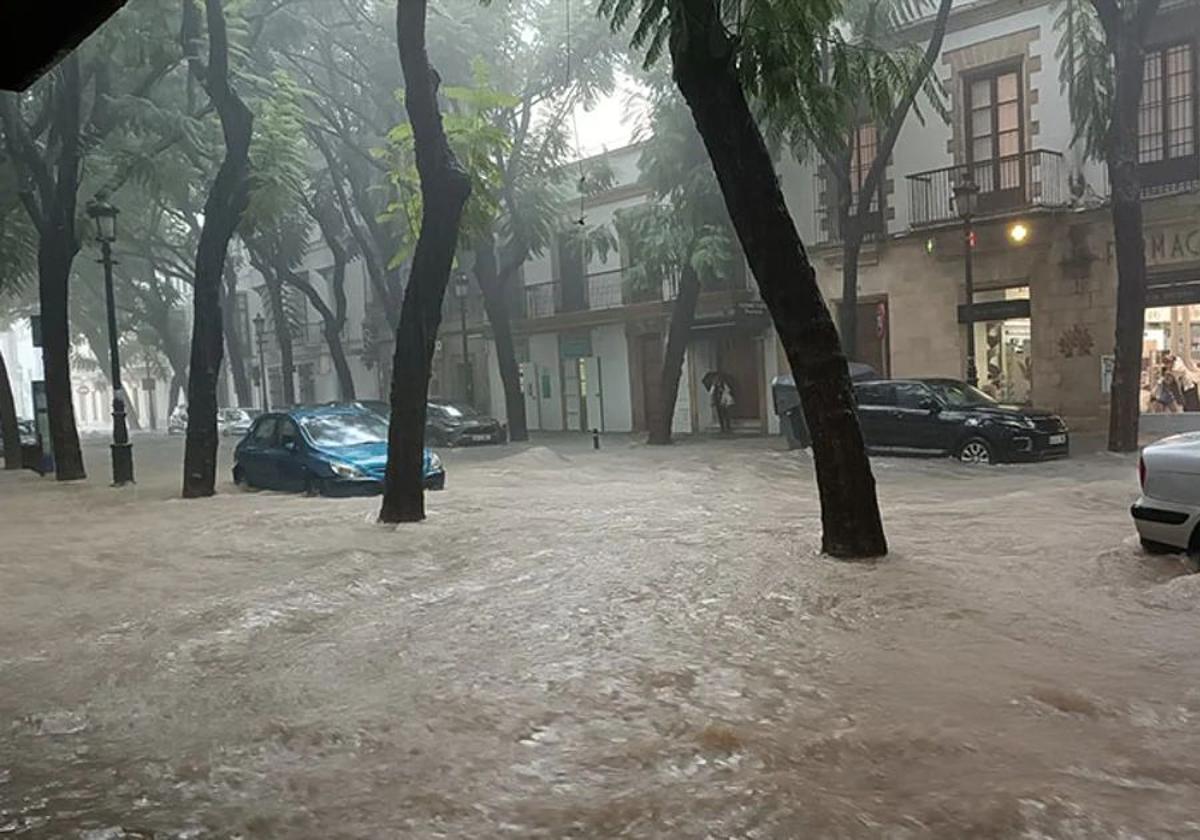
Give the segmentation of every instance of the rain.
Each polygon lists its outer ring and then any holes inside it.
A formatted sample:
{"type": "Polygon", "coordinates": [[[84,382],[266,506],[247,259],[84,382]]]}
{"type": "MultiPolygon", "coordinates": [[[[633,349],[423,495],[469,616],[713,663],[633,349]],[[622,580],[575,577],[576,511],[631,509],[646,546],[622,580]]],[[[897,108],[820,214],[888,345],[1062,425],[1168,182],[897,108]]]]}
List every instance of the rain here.
{"type": "Polygon", "coordinates": [[[1013,838],[1200,838],[1200,659],[1194,641],[1200,582],[1200,144],[1196,111],[1200,6],[1189,1],[841,0],[819,4],[790,0],[108,0],[95,9],[0,10],[4,30],[21,34],[0,64],[0,838],[245,838],[1013,838]]]}

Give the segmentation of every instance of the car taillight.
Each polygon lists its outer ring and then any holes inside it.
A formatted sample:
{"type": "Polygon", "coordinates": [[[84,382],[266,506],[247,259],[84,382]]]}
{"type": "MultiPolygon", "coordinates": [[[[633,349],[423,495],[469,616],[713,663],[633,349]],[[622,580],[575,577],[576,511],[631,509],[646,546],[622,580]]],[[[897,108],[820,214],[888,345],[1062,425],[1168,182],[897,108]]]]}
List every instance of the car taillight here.
{"type": "Polygon", "coordinates": [[[1144,457],[1139,457],[1138,465],[1139,483],[1143,490],[1145,487],[1147,472],[1144,457]]]}

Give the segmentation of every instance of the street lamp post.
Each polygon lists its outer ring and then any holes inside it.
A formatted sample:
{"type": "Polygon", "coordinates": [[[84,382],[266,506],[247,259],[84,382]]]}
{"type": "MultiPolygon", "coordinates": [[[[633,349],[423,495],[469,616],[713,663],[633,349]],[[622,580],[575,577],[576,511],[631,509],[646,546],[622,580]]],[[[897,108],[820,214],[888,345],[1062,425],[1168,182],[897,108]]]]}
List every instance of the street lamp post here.
{"type": "Polygon", "coordinates": [[[469,354],[466,307],[469,288],[469,282],[466,273],[460,272],[456,275],[455,288],[455,293],[459,303],[461,338],[466,399],[469,404],[474,405],[474,393],[473,372],[469,354]]]}
{"type": "Polygon", "coordinates": [[[121,371],[114,291],[112,245],[116,238],[116,218],[119,211],[107,202],[107,196],[100,192],[87,204],[87,214],[95,222],[96,238],[101,248],[101,257],[98,261],[104,266],[108,332],[113,393],[112,407],[113,427],[113,442],[111,447],[113,486],[122,486],[134,482],[133,458],[127,423],[125,397],[121,380],[121,371]]]}
{"type": "Polygon", "coordinates": [[[976,360],[975,325],[973,304],[974,300],[973,265],[974,234],[973,219],[977,208],[979,188],[968,173],[953,189],[956,210],[963,220],[964,264],[964,274],[966,305],[965,305],[967,328],[967,355],[966,376],[968,384],[978,387],[978,374],[976,360]]]}
{"type": "Polygon", "coordinates": [[[264,358],[265,331],[265,319],[260,312],[253,319],[259,366],[259,379],[262,411],[270,411],[269,407],[267,375],[264,358]]]}

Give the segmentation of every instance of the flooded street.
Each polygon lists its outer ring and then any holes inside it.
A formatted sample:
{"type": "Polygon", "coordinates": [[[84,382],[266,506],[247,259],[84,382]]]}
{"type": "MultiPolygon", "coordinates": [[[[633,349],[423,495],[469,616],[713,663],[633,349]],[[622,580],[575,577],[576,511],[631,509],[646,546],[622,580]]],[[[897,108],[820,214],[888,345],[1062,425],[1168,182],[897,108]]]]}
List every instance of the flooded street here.
{"type": "Polygon", "coordinates": [[[106,449],[89,445],[90,483],[65,486],[27,474],[0,478],[0,837],[566,838],[1200,838],[1200,577],[1182,576],[1179,561],[1142,555],[1126,511],[1137,490],[1133,459],[1099,453],[1034,467],[967,468],[947,461],[875,460],[892,556],[873,566],[821,558],[811,461],[765,440],[710,441],[654,450],[616,438],[597,453],[571,438],[445,454],[449,489],[431,497],[428,522],[392,530],[373,523],[378,499],[329,500],[237,491],[228,481],[226,446],[216,499],[177,500],[181,439],[138,440],[138,488],[119,492],[104,486],[106,449]]]}

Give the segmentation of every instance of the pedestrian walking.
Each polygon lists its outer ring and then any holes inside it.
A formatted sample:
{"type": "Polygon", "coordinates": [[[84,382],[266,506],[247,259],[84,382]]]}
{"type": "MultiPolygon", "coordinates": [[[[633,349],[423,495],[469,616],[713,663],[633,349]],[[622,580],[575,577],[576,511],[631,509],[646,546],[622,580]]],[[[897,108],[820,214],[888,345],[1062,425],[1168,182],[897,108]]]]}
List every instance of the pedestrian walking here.
{"type": "Polygon", "coordinates": [[[709,390],[713,408],[718,420],[721,434],[732,434],[732,409],[735,403],[733,388],[729,376],[717,369],[706,374],[702,381],[705,387],[709,390]]]}

